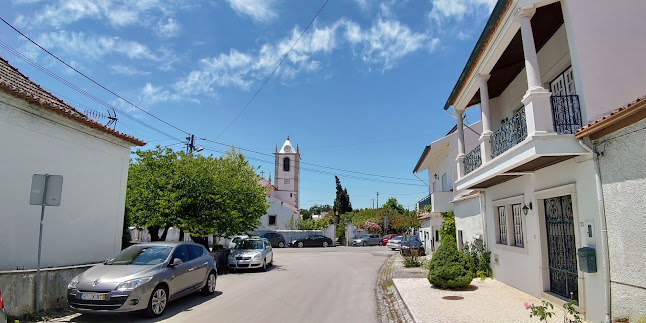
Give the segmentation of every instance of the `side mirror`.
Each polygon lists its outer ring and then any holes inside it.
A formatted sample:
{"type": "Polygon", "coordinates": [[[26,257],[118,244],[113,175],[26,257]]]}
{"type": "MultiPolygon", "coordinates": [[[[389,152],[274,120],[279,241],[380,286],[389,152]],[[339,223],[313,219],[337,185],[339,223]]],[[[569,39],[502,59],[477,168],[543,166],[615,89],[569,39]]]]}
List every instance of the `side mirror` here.
{"type": "Polygon", "coordinates": [[[173,267],[181,265],[183,263],[181,259],[177,258],[174,258],[170,264],[169,263],[169,267],[173,267]]]}

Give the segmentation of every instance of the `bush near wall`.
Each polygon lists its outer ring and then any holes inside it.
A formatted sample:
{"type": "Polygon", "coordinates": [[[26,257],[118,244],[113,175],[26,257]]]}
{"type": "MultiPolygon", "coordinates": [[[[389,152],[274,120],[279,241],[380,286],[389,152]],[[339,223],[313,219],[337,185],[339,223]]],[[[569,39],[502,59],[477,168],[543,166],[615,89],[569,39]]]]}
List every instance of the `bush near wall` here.
{"type": "Polygon", "coordinates": [[[457,246],[454,235],[446,234],[442,237],[441,245],[432,257],[429,268],[428,280],[433,286],[444,289],[451,289],[464,287],[470,284],[473,278],[472,272],[470,269],[469,257],[457,250],[457,246]]]}

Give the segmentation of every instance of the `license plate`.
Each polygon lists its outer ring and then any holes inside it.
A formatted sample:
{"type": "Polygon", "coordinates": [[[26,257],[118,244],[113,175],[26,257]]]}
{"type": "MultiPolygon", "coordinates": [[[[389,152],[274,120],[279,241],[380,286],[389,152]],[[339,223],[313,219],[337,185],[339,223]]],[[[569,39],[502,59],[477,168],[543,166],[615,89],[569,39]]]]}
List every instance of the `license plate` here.
{"type": "Polygon", "coordinates": [[[83,300],[105,300],[106,294],[98,293],[81,293],[81,294],[80,298],[83,300]]]}

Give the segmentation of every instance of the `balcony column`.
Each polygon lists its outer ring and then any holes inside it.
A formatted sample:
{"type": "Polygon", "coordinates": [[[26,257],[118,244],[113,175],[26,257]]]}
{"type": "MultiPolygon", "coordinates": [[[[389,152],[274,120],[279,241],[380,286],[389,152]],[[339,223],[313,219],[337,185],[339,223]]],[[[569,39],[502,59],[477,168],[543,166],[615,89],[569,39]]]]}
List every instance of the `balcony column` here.
{"type": "Polygon", "coordinates": [[[458,155],[456,160],[457,162],[457,168],[458,178],[462,178],[464,175],[464,166],[465,152],[463,122],[463,110],[455,110],[457,121],[458,146],[458,155]]]}
{"type": "Polygon", "coordinates": [[[491,159],[491,151],[490,138],[492,133],[491,129],[490,118],[489,95],[488,90],[488,80],[491,76],[488,74],[479,74],[480,86],[480,93],[481,101],[480,105],[481,111],[482,133],[479,139],[480,144],[481,158],[483,164],[487,162],[491,159]]]}
{"type": "Polygon", "coordinates": [[[517,18],[520,24],[523,48],[525,60],[525,67],[528,85],[528,89],[521,101],[525,107],[528,136],[542,135],[555,132],[553,130],[550,97],[551,93],[542,86],[541,77],[532,29],[531,22],[531,17],[535,14],[536,9],[532,7],[527,7],[523,8],[519,8],[517,18]]]}

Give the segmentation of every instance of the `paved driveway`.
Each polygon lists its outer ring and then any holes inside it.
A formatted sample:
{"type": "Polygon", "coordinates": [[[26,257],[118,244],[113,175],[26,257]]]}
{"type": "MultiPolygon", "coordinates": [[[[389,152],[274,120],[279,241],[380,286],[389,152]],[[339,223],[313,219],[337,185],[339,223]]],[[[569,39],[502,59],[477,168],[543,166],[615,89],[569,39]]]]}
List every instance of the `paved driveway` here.
{"type": "Polygon", "coordinates": [[[135,315],[102,316],[92,315],[76,315],[57,320],[65,322],[85,322],[106,321],[117,322],[150,321],[173,322],[205,322],[209,321],[226,322],[377,322],[375,294],[375,284],[379,269],[393,252],[385,247],[338,247],[332,248],[274,249],[275,255],[274,265],[268,272],[254,271],[220,275],[215,297],[205,297],[198,295],[189,296],[171,303],[163,316],[155,320],[147,320],[135,315]]]}

